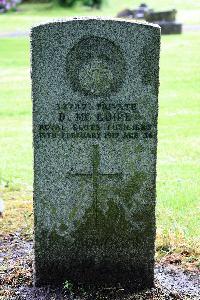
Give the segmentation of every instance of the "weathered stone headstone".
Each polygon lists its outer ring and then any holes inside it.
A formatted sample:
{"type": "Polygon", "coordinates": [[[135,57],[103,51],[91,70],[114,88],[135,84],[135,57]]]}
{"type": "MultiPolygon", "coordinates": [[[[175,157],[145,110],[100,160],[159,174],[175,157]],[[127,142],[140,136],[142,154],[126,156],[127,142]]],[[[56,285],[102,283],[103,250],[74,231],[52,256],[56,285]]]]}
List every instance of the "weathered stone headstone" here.
{"type": "Polygon", "coordinates": [[[40,25],[32,29],[32,84],[33,106],[34,160],[34,200],[35,222],[35,279],[36,285],[51,283],[59,284],[67,280],[78,284],[111,285],[121,285],[127,288],[138,289],[152,286],[153,282],[155,227],[155,190],[157,134],[159,50],[160,42],[160,28],[156,25],[141,24],[127,21],[93,18],[76,18],[69,20],[40,25]]]}

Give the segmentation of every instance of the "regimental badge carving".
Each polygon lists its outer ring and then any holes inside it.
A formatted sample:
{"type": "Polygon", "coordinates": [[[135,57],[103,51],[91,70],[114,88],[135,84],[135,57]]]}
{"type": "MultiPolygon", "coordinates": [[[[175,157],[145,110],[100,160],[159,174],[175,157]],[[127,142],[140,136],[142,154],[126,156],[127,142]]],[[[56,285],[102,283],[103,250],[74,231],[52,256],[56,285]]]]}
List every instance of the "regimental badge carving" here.
{"type": "Polygon", "coordinates": [[[93,36],[82,38],[79,42],[75,44],[69,52],[67,56],[67,63],[66,67],[67,73],[67,78],[69,79],[71,86],[73,90],[82,94],[87,95],[96,96],[109,95],[113,93],[117,93],[120,89],[125,78],[125,60],[122,53],[121,49],[113,42],[107,39],[99,37],[93,36]]]}

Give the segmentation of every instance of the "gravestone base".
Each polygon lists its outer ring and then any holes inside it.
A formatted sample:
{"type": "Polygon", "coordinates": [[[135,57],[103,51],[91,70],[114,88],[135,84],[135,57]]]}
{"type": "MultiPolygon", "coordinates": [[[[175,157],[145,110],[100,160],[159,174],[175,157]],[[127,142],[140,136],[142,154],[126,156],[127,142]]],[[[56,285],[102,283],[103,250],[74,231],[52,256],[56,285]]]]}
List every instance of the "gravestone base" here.
{"type": "Polygon", "coordinates": [[[155,230],[153,226],[154,222],[154,218],[152,215],[152,221],[147,223],[146,232],[150,237],[145,242],[140,233],[133,229],[130,224],[126,220],[123,214],[111,200],[107,214],[103,215],[99,210],[98,213],[102,220],[102,224],[96,222],[96,229],[94,229],[94,209],[90,209],[86,214],[85,219],[80,222],[75,231],[71,236],[71,239],[60,236],[55,232],[50,234],[42,230],[41,235],[36,234],[35,238],[39,241],[35,245],[35,286],[41,286],[45,285],[60,286],[67,280],[75,286],[82,286],[86,289],[92,287],[96,288],[103,287],[112,287],[121,286],[127,290],[135,291],[153,287],[154,269],[154,259],[152,254],[154,247],[155,230]],[[111,220],[111,212],[113,219],[118,220],[118,223],[110,224],[111,220]],[[84,238],[84,233],[87,234],[87,239],[84,238]]]}
{"type": "Polygon", "coordinates": [[[143,264],[131,266],[128,264],[126,269],[123,264],[114,265],[111,261],[108,265],[108,261],[103,262],[97,266],[94,261],[88,261],[82,262],[82,266],[75,261],[68,270],[61,265],[59,261],[55,261],[54,264],[41,266],[39,270],[43,277],[37,277],[37,281],[35,281],[35,286],[39,287],[47,285],[56,286],[61,286],[67,281],[73,284],[74,287],[82,287],[87,290],[92,288],[93,289],[113,287],[121,287],[128,291],[139,291],[148,288],[152,288],[154,284],[153,271],[153,264],[150,266],[143,264]]]}
{"type": "Polygon", "coordinates": [[[162,22],[157,22],[157,23],[161,28],[161,34],[165,35],[166,34],[181,34],[182,32],[182,24],[180,23],[170,22],[164,21],[160,21],[162,22]]]}

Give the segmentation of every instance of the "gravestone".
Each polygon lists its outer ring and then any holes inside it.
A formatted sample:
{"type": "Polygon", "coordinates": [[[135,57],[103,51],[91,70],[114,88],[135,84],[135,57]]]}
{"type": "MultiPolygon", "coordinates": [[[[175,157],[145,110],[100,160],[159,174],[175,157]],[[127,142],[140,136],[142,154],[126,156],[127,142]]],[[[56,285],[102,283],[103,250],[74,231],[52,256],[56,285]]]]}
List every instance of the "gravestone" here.
{"type": "Polygon", "coordinates": [[[151,12],[145,16],[147,17],[145,18],[147,22],[150,22],[158,24],[161,28],[161,33],[164,34],[178,34],[182,33],[182,24],[177,22],[176,21],[176,16],[177,12],[174,8],[173,10],[157,12],[151,12]]]}
{"type": "Polygon", "coordinates": [[[134,18],[135,14],[135,11],[133,10],[128,9],[124,9],[124,10],[120,12],[117,14],[117,18],[131,18],[129,19],[134,18]]]}
{"type": "Polygon", "coordinates": [[[145,19],[146,15],[150,13],[149,12],[153,11],[149,9],[148,5],[147,5],[144,3],[142,3],[135,11],[135,18],[138,19],[145,19]]]}
{"type": "Polygon", "coordinates": [[[33,109],[34,159],[34,204],[35,226],[35,282],[37,286],[47,284],[61,284],[67,280],[75,284],[102,286],[120,285],[129,289],[141,289],[153,286],[155,226],[155,196],[157,133],[159,52],[160,40],[160,28],[156,25],[142,24],[135,22],[95,18],[75,18],[64,21],[59,21],[34,27],[31,34],[32,48],[32,87],[33,109]]]}

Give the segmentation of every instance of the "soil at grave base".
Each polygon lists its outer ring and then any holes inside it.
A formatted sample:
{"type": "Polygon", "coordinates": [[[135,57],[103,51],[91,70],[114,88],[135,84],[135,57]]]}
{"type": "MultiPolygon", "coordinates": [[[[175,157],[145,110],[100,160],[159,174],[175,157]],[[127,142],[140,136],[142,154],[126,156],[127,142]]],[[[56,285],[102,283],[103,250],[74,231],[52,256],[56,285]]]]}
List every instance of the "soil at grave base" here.
{"type": "Polygon", "coordinates": [[[155,287],[150,290],[141,292],[136,294],[128,294],[121,288],[115,287],[86,292],[80,288],[75,290],[70,285],[68,289],[60,288],[54,289],[49,287],[41,288],[33,288],[33,271],[32,267],[33,255],[33,241],[27,240],[16,233],[11,235],[0,237],[0,260],[1,264],[0,271],[0,275],[2,288],[0,292],[0,300],[14,299],[17,300],[55,299],[86,300],[105,299],[114,300],[121,299],[119,300],[150,299],[156,300],[185,299],[200,299],[200,274],[196,268],[190,266],[190,270],[182,270],[180,266],[180,256],[173,254],[166,256],[162,263],[157,264],[155,268],[155,287]]]}

